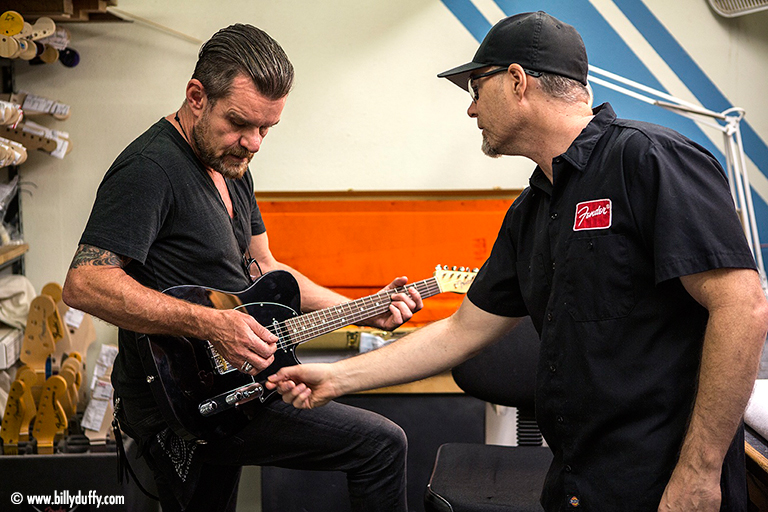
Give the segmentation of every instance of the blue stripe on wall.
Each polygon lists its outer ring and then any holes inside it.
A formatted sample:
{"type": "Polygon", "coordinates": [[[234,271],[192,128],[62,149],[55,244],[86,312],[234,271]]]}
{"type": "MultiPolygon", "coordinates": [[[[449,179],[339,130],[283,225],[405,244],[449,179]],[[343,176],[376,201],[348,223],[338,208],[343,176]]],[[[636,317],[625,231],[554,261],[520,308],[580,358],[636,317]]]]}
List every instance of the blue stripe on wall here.
{"type": "Polygon", "coordinates": [[[481,41],[490,29],[492,25],[480,12],[470,0],[441,0],[444,4],[464,26],[472,35],[476,40],[481,41]]]}

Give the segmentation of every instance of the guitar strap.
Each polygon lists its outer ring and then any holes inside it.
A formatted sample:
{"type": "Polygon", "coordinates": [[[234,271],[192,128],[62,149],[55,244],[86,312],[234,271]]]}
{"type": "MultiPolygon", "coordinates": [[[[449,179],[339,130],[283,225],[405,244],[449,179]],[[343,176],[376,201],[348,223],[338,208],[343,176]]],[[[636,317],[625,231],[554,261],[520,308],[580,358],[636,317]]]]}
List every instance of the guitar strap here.
{"type": "Polygon", "coordinates": [[[130,482],[131,475],[136,484],[143,494],[156,501],[159,501],[159,498],[146,490],[137,477],[130,464],[124,447],[121,429],[119,423],[118,413],[121,407],[120,398],[116,396],[115,400],[112,427],[118,451],[117,472],[118,470],[118,483],[122,484],[124,476],[127,482],[130,482]]]}

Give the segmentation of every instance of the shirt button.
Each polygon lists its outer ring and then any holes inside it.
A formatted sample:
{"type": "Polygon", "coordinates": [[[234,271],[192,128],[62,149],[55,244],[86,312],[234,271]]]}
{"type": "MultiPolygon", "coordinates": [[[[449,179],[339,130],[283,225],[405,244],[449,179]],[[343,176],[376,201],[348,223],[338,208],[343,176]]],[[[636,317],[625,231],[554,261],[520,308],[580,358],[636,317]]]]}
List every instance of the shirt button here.
{"type": "Polygon", "coordinates": [[[572,472],[572,467],[569,465],[565,465],[564,470],[569,473],[572,472]]]}
{"type": "Polygon", "coordinates": [[[553,262],[552,265],[552,269],[555,270],[555,262],[553,262]]]}
{"type": "Polygon", "coordinates": [[[559,423],[563,423],[564,421],[564,417],[562,416],[557,416],[556,421],[559,423]]]}
{"type": "Polygon", "coordinates": [[[579,503],[579,498],[576,496],[571,496],[569,499],[569,505],[574,508],[579,506],[580,502],[579,503]]]}
{"type": "Polygon", "coordinates": [[[554,220],[558,217],[558,212],[557,214],[556,212],[551,214],[551,219],[554,220]]]}
{"type": "Polygon", "coordinates": [[[548,313],[547,315],[547,319],[548,321],[552,321],[553,317],[552,313],[548,313]]]}
{"type": "Polygon", "coordinates": [[[556,367],[553,363],[553,365],[550,365],[549,370],[552,373],[556,373],[556,367]]]}

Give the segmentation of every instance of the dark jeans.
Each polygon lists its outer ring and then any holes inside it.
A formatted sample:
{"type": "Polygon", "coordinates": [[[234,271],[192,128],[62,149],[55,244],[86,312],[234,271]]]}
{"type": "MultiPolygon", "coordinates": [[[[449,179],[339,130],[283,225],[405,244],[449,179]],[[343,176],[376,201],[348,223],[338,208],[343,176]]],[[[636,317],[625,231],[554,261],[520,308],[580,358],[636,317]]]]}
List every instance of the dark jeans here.
{"type": "Polygon", "coordinates": [[[204,463],[188,507],[182,510],[174,496],[171,483],[173,478],[165,474],[152,459],[152,443],[158,443],[149,428],[150,418],[157,412],[139,409],[123,400],[125,429],[128,434],[138,436],[149,465],[153,469],[164,512],[181,511],[235,511],[240,470],[245,464],[307,470],[338,470],[346,473],[352,509],[357,512],[406,512],[406,462],[407,440],[404,431],[390,420],[369,411],[333,402],[314,410],[299,410],[277,399],[258,407],[252,422],[234,437],[197,446],[194,456],[204,463]]]}

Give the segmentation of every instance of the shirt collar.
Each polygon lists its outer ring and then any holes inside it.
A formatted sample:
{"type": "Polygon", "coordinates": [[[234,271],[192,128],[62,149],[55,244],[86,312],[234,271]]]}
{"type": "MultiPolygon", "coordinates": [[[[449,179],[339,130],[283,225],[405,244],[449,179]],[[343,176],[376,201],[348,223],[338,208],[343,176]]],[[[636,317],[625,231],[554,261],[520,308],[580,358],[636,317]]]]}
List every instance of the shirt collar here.
{"type": "Polygon", "coordinates": [[[581,171],[585,170],[591,155],[598,141],[604,134],[616,118],[616,116],[610,104],[606,102],[599,106],[593,109],[594,118],[590,122],[582,131],[562,156],[562,158],[566,160],[575,168],[581,171]]]}
{"type": "MultiPolygon", "coordinates": [[[[569,162],[572,167],[583,172],[598,141],[617,117],[610,104],[606,102],[593,109],[594,117],[577,137],[566,151],[560,157],[569,162]]],[[[528,183],[533,187],[551,193],[552,185],[540,167],[536,167],[528,183]]]]}

